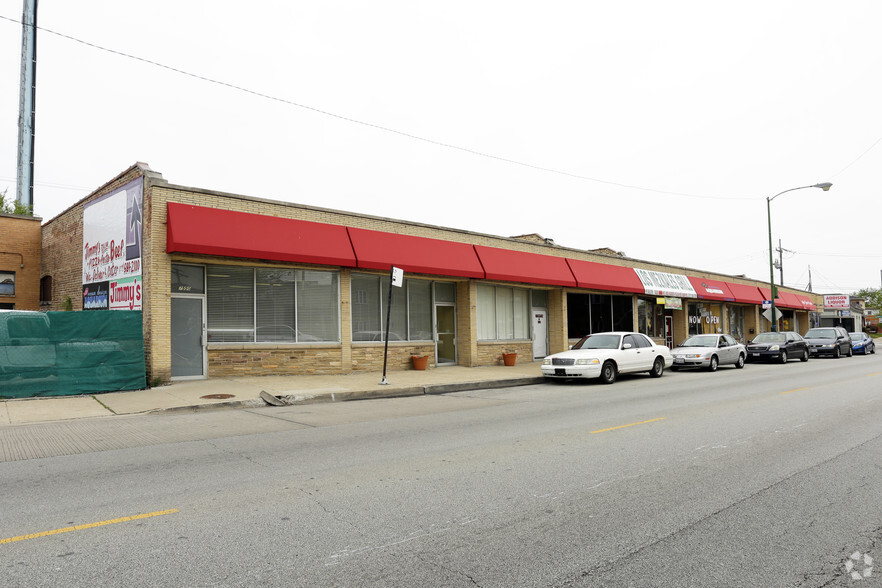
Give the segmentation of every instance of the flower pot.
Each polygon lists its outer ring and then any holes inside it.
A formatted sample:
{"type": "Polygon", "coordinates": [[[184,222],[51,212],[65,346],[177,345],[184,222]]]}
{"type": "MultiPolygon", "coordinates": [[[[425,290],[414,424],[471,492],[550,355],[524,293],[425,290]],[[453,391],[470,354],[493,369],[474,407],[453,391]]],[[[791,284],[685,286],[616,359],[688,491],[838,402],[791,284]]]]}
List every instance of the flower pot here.
{"type": "Polygon", "coordinates": [[[413,355],[410,357],[412,358],[413,368],[416,370],[426,370],[428,363],[428,356],[426,355],[419,356],[413,355]]]}
{"type": "Polygon", "coordinates": [[[505,366],[514,366],[516,363],[517,353],[513,352],[505,352],[502,354],[503,358],[503,362],[505,366]]]}

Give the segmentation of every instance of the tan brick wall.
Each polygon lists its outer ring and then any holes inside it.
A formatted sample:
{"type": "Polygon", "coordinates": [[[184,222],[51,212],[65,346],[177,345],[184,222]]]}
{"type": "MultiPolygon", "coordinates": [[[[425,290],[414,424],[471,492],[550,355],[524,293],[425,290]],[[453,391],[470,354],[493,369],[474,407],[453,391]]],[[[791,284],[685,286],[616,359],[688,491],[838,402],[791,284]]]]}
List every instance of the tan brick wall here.
{"type": "Polygon", "coordinates": [[[456,297],[457,339],[457,364],[469,367],[480,365],[477,343],[477,280],[472,280],[457,283],[456,297]]]}
{"type": "Polygon", "coordinates": [[[336,374],[341,372],[341,348],[337,346],[322,348],[311,346],[307,348],[281,345],[250,345],[232,346],[225,344],[208,346],[209,377],[253,376],[260,375],[299,375],[336,374]]]}
{"type": "Polygon", "coordinates": [[[532,362],[532,354],[533,352],[532,341],[494,341],[488,342],[484,341],[478,342],[478,365],[486,366],[499,365],[504,365],[502,354],[513,352],[517,353],[517,360],[519,363],[526,362],[532,362]]]}
{"type": "Polygon", "coordinates": [[[40,310],[41,246],[41,219],[37,217],[30,217],[0,213],[0,271],[15,273],[15,294],[11,296],[0,296],[0,303],[14,304],[14,310],[40,310]]]}
{"type": "MultiPolygon", "coordinates": [[[[429,359],[428,366],[431,368],[435,366],[435,351],[434,344],[415,344],[400,342],[389,342],[387,365],[387,371],[413,369],[411,355],[427,355],[429,359]]],[[[384,357],[384,343],[355,343],[352,347],[352,371],[369,371],[382,372],[384,357]]]]}

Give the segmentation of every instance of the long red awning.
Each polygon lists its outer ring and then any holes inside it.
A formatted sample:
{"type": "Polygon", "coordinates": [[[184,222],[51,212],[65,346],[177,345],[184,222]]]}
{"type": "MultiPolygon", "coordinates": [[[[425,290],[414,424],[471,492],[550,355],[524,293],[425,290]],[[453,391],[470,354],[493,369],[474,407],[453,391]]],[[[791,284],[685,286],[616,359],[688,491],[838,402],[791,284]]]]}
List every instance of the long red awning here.
{"type": "MultiPolygon", "coordinates": [[[[799,309],[802,310],[803,306],[802,302],[794,294],[778,289],[778,296],[775,300],[775,305],[778,307],[799,309]]],[[[769,300],[771,290],[768,288],[759,288],[760,292],[764,296],[764,300],[769,300]]]]}
{"type": "Polygon", "coordinates": [[[817,310],[817,308],[813,301],[807,296],[799,294],[795,294],[796,298],[800,301],[803,309],[813,311],[817,310]]]}
{"type": "Polygon", "coordinates": [[[576,281],[565,258],[518,251],[508,250],[478,245],[474,245],[475,249],[486,274],[486,279],[563,286],[577,286],[576,281]]]}
{"type": "Polygon", "coordinates": [[[721,301],[735,301],[736,297],[729,287],[725,282],[702,278],[698,278],[687,276],[695,291],[699,299],[707,299],[721,301]]]}
{"type": "Polygon", "coordinates": [[[765,300],[759,290],[756,286],[732,283],[726,282],[726,284],[733,295],[736,302],[750,304],[761,304],[765,300]]]}
{"type": "Polygon", "coordinates": [[[484,278],[485,274],[473,246],[469,244],[355,228],[349,227],[348,231],[357,260],[357,268],[389,270],[393,265],[411,273],[477,278],[484,278]]]}
{"type": "Polygon", "coordinates": [[[578,260],[567,258],[568,265],[579,287],[616,292],[630,292],[643,294],[645,290],[643,285],[633,268],[629,267],[578,260]]]}
{"type": "Polygon", "coordinates": [[[356,259],[345,227],[327,224],[168,202],[167,207],[167,253],[177,252],[329,265],[355,267],[356,259]]]}

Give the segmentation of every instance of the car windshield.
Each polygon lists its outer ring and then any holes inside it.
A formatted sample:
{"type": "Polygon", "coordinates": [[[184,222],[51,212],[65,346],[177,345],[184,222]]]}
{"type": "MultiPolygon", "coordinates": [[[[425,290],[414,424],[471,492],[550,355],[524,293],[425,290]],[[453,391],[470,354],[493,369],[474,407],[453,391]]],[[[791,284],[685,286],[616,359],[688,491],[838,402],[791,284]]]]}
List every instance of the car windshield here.
{"type": "Polygon", "coordinates": [[[837,337],[835,329],[827,329],[819,328],[817,329],[811,329],[806,333],[805,338],[811,338],[834,339],[837,337]]]}
{"type": "Polygon", "coordinates": [[[865,334],[861,333],[850,333],[850,336],[853,341],[859,341],[863,339],[865,334]]]}
{"type": "Polygon", "coordinates": [[[680,344],[681,347],[717,347],[717,335],[696,335],[689,338],[680,344]]]}
{"type": "Polygon", "coordinates": [[[781,342],[786,340],[785,334],[778,332],[770,332],[768,333],[762,333],[758,335],[754,338],[754,342],[760,343],[773,342],[781,342]]]}
{"type": "Polygon", "coordinates": [[[618,349],[619,345],[620,335],[611,334],[588,335],[575,345],[574,344],[573,349],[618,349]]]}

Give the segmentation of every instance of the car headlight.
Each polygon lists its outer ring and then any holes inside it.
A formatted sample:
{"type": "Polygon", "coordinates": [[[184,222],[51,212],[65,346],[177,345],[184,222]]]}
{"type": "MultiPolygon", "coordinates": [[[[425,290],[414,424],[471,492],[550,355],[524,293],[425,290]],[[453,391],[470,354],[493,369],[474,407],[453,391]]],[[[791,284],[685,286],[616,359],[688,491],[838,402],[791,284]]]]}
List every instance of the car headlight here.
{"type": "Polygon", "coordinates": [[[772,351],[778,351],[780,348],[780,346],[776,344],[769,347],[769,350],[772,351]]]}
{"type": "Polygon", "coordinates": [[[703,356],[700,354],[686,354],[685,356],[686,358],[695,359],[701,358],[703,356]]]}
{"type": "Polygon", "coordinates": [[[544,358],[542,365],[552,365],[552,359],[551,357],[548,357],[544,358]]]}
{"type": "Polygon", "coordinates": [[[599,360],[596,358],[580,358],[575,361],[575,365],[588,365],[599,364],[599,360]]]}
{"type": "Polygon", "coordinates": [[[821,346],[824,348],[832,348],[836,345],[832,344],[825,344],[821,346]]]}

